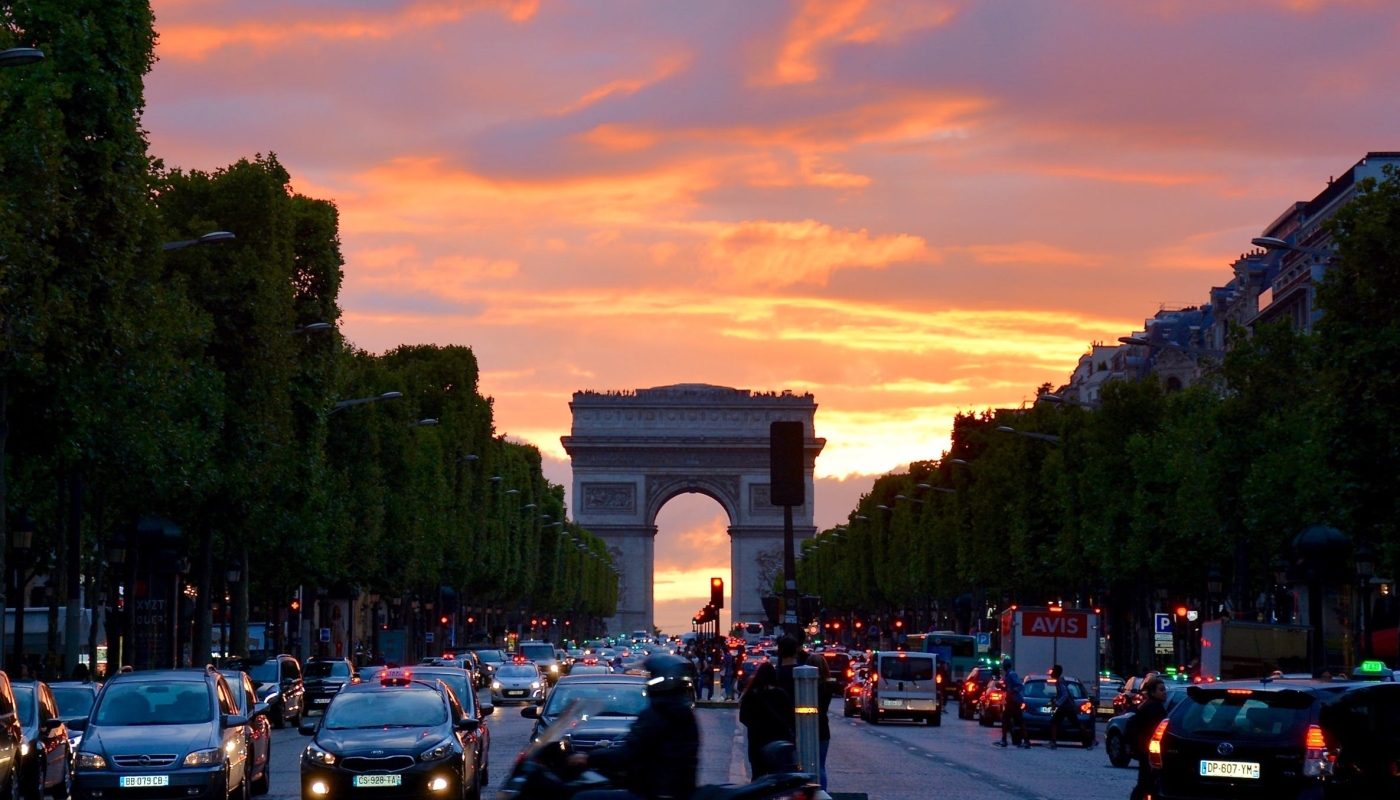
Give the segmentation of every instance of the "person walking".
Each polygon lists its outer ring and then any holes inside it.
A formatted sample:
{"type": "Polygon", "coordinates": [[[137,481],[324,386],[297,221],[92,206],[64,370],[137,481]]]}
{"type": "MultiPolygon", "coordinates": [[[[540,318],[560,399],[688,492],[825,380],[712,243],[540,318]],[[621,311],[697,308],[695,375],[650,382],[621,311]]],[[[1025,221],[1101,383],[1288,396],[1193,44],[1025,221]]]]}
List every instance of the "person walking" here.
{"type": "Polygon", "coordinates": [[[1063,680],[1063,667],[1057,664],[1051,668],[1050,677],[1056,685],[1052,703],[1054,709],[1050,726],[1050,749],[1056,749],[1059,728],[1062,720],[1072,720],[1080,740],[1087,738],[1085,749],[1092,749],[1097,744],[1092,728],[1086,731],[1078,713],[1078,702],[1069,692],[1068,681],[1063,680]]]}
{"type": "Polygon", "coordinates": [[[831,684],[830,668],[825,658],[820,653],[812,653],[807,656],[806,665],[818,669],[817,700],[817,717],[819,728],[819,782],[822,790],[827,791],[827,759],[831,738],[831,731],[828,711],[833,695],[831,684]]]}
{"type": "Polygon", "coordinates": [[[1030,746],[1023,712],[1024,694],[1024,684],[1018,673],[1013,668],[1012,660],[1008,657],[1004,657],[1002,664],[1004,691],[1005,696],[1001,722],[1002,726],[1001,740],[993,743],[998,746],[1005,747],[1009,746],[1008,738],[1013,730],[1019,729],[1020,748],[1029,750],[1030,746]]]}
{"type": "Polygon", "coordinates": [[[720,666],[723,697],[724,701],[732,701],[734,696],[735,668],[735,660],[732,652],[727,646],[723,652],[720,666]]]}
{"type": "Polygon", "coordinates": [[[1138,759],[1138,777],[1129,800],[1145,800],[1154,794],[1155,774],[1148,756],[1148,747],[1157,727],[1166,716],[1165,704],[1167,692],[1165,683],[1160,677],[1152,677],[1144,683],[1143,692],[1147,699],[1136,711],[1126,725],[1127,741],[1138,759]]]}
{"type": "Polygon", "coordinates": [[[764,663],[754,673],[740,700],[739,719],[747,730],[747,746],[752,778],[756,780],[768,771],[762,757],[762,749],[774,741],[795,741],[794,729],[795,711],[791,696],[779,686],[777,670],[769,663],[764,663]]]}
{"type": "Polygon", "coordinates": [[[703,670],[701,674],[704,689],[706,696],[706,700],[713,701],[715,675],[716,671],[717,651],[712,646],[705,654],[703,662],[703,670]]]}

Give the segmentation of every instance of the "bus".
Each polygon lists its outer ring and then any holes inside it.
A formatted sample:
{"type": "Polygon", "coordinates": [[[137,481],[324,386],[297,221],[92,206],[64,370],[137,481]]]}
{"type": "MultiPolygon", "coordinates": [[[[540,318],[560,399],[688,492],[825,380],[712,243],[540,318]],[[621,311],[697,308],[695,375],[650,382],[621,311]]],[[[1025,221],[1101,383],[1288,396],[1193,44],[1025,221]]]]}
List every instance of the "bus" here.
{"type": "Polygon", "coordinates": [[[941,661],[945,661],[950,665],[953,675],[954,686],[960,685],[970,671],[982,663],[978,656],[975,635],[962,635],[946,631],[936,631],[928,633],[912,634],[907,636],[905,649],[910,652],[926,652],[936,654],[941,661]]]}

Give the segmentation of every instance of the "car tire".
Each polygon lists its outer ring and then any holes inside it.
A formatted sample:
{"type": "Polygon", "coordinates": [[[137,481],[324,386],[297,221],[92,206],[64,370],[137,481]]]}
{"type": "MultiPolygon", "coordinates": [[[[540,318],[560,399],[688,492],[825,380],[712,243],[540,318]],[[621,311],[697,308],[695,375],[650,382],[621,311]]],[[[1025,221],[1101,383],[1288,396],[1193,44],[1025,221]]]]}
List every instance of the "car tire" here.
{"type": "Polygon", "coordinates": [[[878,710],[872,709],[869,716],[868,722],[872,725],[876,725],[880,724],[880,719],[878,715],[879,714],[878,710]]]}
{"type": "Polygon", "coordinates": [[[20,783],[21,777],[17,768],[13,761],[12,761],[8,784],[8,790],[7,794],[10,800],[22,800],[20,783]]]}
{"type": "Polygon", "coordinates": [[[985,714],[979,715],[978,722],[980,726],[985,727],[993,727],[993,720],[989,716],[985,714]]]}
{"type": "Polygon", "coordinates": [[[279,707],[275,712],[269,715],[272,726],[276,729],[284,729],[288,723],[283,709],[279,707]]]}
{"type": "Polygon", "coordinates": [[[927,721],[930,726],[937,727],[941,727],[942,714],[941,713],[936,713],[927,717],[927,721]]]}
{"type": "Polygon", "coordinates": [[[72,796],[72,755],[70,750],[66,763],[64,773],[64,779],[49,792],[53,800],[69,800],[72,796]]]}
{"type": "Polygon", "coordinates": [[[1116,730],[1110,730],[1106,736],[1105,741],[1105,750],[1111,764],[1115,767],[1124,768],[1129,766],[1132,760],[1131,755],[1121,734],[1116,730]]]}
{"type": "Polygon", "coordinates": [[[261,776],[253,780],[250,787],[250,795],[259,796],[268,794],[270,790],[270,763],[265,766],[261,776]]]}
{"type": "Polygon", "coordinates": [[[843,716],[846,718],[850,718],[854,716],[854,712],[849,704],[845,704],[843,710],[843,716]]]}
{"type": "MultiPolygon", "coordinates": [[[[43,794],[43,788],[46,781],[46,766],[40,761],[35,764],[33,771],[34,776],[32,781],[25,782],[21,789],[21,794],[24,800],[42,800],[43,794]]],[[[20,771],[21,775],[25,772],[22,759],[15,762],[20,771]]]]}

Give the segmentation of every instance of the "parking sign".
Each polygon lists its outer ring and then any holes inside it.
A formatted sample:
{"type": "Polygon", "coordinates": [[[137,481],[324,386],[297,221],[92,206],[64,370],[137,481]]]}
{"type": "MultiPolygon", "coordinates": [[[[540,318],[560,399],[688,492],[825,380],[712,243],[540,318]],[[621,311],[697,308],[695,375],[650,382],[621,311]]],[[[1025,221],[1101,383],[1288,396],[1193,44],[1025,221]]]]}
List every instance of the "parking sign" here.
{"type": "Polygon", "coordinates": [[[1169,634],[1173,632],[1173,622],[1171,614],[1163,613],[1157,613],[1155,616],[1155,632],[1159,634],[1169,634]]]}

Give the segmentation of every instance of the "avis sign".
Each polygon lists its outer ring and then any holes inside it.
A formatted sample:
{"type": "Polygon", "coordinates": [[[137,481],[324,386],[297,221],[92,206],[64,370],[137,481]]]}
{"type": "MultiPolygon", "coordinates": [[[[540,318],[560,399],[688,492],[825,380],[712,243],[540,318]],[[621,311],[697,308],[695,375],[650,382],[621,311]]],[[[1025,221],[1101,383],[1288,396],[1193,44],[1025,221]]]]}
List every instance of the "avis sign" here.
{"type": "Polygon", "coordinates": [[[1087,638],[1090,629],[1088,615],[1082,612],[1063,611],[1059,612],[1035,611],[1025,610],[1021,616],[1021,636],[1033,637],[1087,638]]]}

